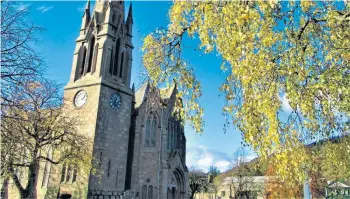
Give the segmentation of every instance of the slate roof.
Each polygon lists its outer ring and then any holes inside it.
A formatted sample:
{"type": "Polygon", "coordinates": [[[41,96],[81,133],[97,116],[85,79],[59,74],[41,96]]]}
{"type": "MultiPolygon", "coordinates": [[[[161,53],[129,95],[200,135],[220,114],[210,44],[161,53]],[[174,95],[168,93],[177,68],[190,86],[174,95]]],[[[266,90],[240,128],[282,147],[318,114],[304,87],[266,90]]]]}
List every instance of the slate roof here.
{"type": "MultiPolygon", "coordinates": [[[[151,85],[147,80],[135,93],[135,108],[139,108],[145,99],[151,86],[151,85]]],[[[176,88],[176,86],[174,85],[169,88],[157,89],[159,91],[160,95],[163,100],[169,100],[172,94],[176,88]]]]}
{"type": "Polygon", "coordinates": [[[135,108],[137,108],[141,105],[144,100],[145,94],[147,89],[149,85],[149,82],[148,81],[144,83],[135,93],[135,108]]]}

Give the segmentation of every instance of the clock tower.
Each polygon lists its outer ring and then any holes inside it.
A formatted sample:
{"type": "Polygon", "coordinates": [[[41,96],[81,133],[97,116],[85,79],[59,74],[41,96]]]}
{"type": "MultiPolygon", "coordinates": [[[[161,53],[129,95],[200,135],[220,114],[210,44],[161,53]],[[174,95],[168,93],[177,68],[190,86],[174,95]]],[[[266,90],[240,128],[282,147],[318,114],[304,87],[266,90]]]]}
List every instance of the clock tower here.
{"type": "MultiPolygon", "coordinates": [[[[64,87],[65,110],[75,117],[79,118],[79,133],[87,135],[91,138],[92,143],[91,154],[94,160],[98,162],[97,175],[91,173],[87,176],[78,176],[81,182],[87,188],[89,193],[95,190],[121,192],[125,190],[125,180],[127,169],[128,147],[131,116],[133,105],[134,93],[130,86],[130,82],[132,62],[132,26],[133,22],[131,5],[126,21],[124,11],[124,1],[112,1],[96,0],[95,7],[90,14],[90,2],[88,1],[82,18],[82,22],[79,35],[76,41],[76,47],[74,53],[71,73],[69,83],[64,87]]],[[[60,189],[64,189],[64,183],[61,182],[60,189]]],[[[66,186],[71,188],[71,184],[66,186]]],[[[73,183],[79,183],[79,180],[73,183]]]]}

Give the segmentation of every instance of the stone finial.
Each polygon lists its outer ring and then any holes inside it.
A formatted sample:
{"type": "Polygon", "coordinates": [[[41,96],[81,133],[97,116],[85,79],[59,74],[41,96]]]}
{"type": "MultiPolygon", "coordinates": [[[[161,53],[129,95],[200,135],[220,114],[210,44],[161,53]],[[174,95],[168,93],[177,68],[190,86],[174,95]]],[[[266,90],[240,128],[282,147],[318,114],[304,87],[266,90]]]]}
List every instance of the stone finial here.
{"type": "Polygon", "coordinates": [[[90,0],[88,0],[86,5],[85,8],[85,13],[87,10],[90,11],[90,0]]]}
{"type": "Polygon", "coordinates": [[[126,22],[129,23],[133,24],[133,20],[132,9],[132,3],[130,3],[128,14],[126,22]]]}
{"type": "Polygon", "coordinates": [[[132,35],[132,26],[133,22],[132,9],[132,3],[130,3],[130,5],[127,18],[126,23],[126,29],[127,35],[131,37],[132,35]]]}
{"type": "Polygon", "coordinates": [[[135,92],[135,84],[133,82],[132,87],[132,92],[136,93],[135,92]]]}
{"type": "Polygon", "coordinates": [[[85,29],[88,24],[90,21],[90,0],[88,0],[86,4],[83,16],[81,29],[85,29]]]}
{"type": "Polygon", "coordinates": [[[177,82],[175,78],[173,79],[174,85],[174,87],[177,88],[177,82]]]}

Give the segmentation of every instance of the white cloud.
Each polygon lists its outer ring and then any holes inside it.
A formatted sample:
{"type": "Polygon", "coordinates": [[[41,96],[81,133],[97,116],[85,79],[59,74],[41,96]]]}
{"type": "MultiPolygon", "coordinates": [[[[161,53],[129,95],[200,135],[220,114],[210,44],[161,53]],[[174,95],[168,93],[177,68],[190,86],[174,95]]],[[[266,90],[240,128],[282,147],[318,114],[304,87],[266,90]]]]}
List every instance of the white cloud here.
{"type": "Polygon", "coordinates": [[[279,98],[282,103],[282,108],[284,112],[288,113],[292,112],[293,109],[291,107],[289,103],[289,101],[285,94],[281,97],[279,97],[279,98]]]}
{"type": "Polygon", "coordinates": [[[187,149],[186,162],[187,166],[192,167],[190,166],[195,166],[201,169],[205,172],[207,172],[210,166],[216,166],[222,172],[227,170],[229,166],[229,162],[227,161],[229,157],[226,153],[220,152],[216,150],[210,149],[204,146],[199,145],[197,146],[192,146],[187,149]]]}
{"type": "Polygon", "coordinates": [[[223,161],[219,161],[214,164],[214,166],[215,166],[222,172],[228,170],[230,168],[231,164],[229,161],[221,160],[223,161]]]}
{"type": "Polygon", "coordinates": [[[36,9],[42,13],[44,13],[54,8],[52,7],[54,6],[41,6],[36,9]]]}
{"type": "Polygon", "coordinates": [[[27,10],[30,5],[30,4],[19,3],[17,7],[17,10],[20,11],[27,10]]]}
{"type": "MultiPolygon", "coordinates": [[[[213,149],[210,149],[204,146],[200,145],[192,145],[187,148],[186,159],[186,165],[189,167],[194,166],[206,172],[208,171],[210,166],[214,166],[218,168],[220,172],[224,172],[230,169],[234,166],[231,162],[234,158],[233,154],[229,153],[221,152],[217,150],[213,149]]],[[[257,157],[258,157],[254,152],[247,148],[246,147],[247,152],[245,156],[245,161],[248,162],[252,160],[257,157]]]]}
{"type": "Polygon", "coordinates": [[[205,153],[201,159],[197,160],[197,165],[202,168],[206,168],[212,166],[213,161],[213,157],[212,154],[208,153],[205,153]]]}

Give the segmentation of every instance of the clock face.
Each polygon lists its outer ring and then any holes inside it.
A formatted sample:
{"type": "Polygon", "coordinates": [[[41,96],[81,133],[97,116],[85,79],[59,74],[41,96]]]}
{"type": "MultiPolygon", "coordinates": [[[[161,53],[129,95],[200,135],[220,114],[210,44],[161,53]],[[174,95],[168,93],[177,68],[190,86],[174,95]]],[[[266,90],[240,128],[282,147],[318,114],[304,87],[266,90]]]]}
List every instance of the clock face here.
{"type": "Polygon", "coordinates": [[[114,110],[118,110],[120,108],[121,104],[121,96],[117,93],[115,93],[111,95],[110,100],[110,104],[113,109],[114,110]]]}
{"type": "Polygon", "coordinates": [[[74,101],[74,105],[78,108],[82,107],[86,102],[87,100],[87,92],[82,90],[78,92],[75,96],[74,101]]]}

